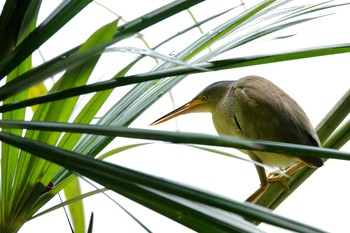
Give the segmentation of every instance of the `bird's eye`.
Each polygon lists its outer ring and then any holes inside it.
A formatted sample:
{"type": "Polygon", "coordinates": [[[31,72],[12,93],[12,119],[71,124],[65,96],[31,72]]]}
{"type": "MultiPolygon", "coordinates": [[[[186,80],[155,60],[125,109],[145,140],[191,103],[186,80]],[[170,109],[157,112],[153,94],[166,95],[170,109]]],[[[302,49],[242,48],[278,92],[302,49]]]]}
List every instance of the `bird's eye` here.
{"type": "Polygon", "coordinates": [[[204,95],[202,97],[201,95],[201,99],[204,103],[204,101],[207,101],[208,97],[204,95]]]}

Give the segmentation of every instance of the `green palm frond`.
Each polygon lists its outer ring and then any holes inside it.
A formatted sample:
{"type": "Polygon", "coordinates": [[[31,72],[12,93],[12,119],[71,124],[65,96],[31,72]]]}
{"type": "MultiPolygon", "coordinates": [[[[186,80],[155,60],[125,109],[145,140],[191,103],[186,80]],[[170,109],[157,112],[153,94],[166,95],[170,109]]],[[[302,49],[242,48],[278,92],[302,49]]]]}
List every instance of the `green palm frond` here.
{"type": "MultiPolygon", "coordinates": [[[[272,43],[293,38],[295,34],[284,31],[316,20],[327,19],[336,8],[346,7],[348,3],[322,2],[311,5],[289,5],[295,1],[283,0],[265,0],[241,13],[236,6],[220,12],[208,12],[204,18],[160,40],[156,45],[148,46],[146,29],[154,27],[181,12],[185,11],[198,4],[207,4],[201,0],[181,0],[173,2],[123,24],[118,16],[111,22],[103,25],[81,44],[66,51],[56,51],[57,56],[34,67],[32,62],[35,52],[90,4],[90,0],[63,2],[37,26],[37,20],[41,7],[41,1],[29,1],[6,0],[0,18],[0,79],[4,79],[0,87],[1,113],[0,127],[1,157],[0,232],[18,232],[27,221],[60,207],[74,203],[78,208],[70,208],[75,232],[85,232],[85,220],[82,199],[101,191],[82,194],[73,190],[79,186],[77,175],[87,177],[105,187],[178,222],[194,230],[202,232],[263,232],[253,223],[262,222],[300,232],[324,232],[314,227],[280,216],[263,207],[274,209],[292,193],[287,193],[277,184],[271,184],[266,192],[257,203],[262,206],[239,202],[207,191],[110,163],[101,160],[113,154],[139,147],[153,141],[164,141],[181,144],[216,146],[268,151],[349,160],[350,153],[337,150],[349,141],[349,121],[343,123],[350,111],[350,93],[346,93],[318,126],[317,131],[325,149],[295,145],[189,133],[127,128],[132,123],[166,93],[189,75],[224,70],[303,59],[349,53],[350,43],[320,45],[262,53],[254,52],[244,56],[239,53],[241,48],[252,48],[266,39],[272,43]],[[207,32],[190,41],[172,56],[165,55],[162,49],[198,27],[204,30],[209,25],[207,32]],[[53,88],[41,96],[30,98],[27,90],[55,76],[53,88]],[[105,153],[104,149],[117,137],[148,140],[118,147],[105,153]],[[64,188],[69,200],[46,211],[38,212],[64,188]],[[95,72],[106,63],[114,68],[102,78],[96,78],[95,72]],[[135,56],[121,65],[110,60],[131,53],[135,56]],[[145,66],[140,73],[136,68],[150,57],[158,63],[154,66],[145,66]],[[131,42],[141,37],[147,48],[136,47],[131,42]],[[37,105],[33,112],[27,107],[37,105]],[[107,62],[106,56],[114,56],[107,62]]],[[[289,180],[292,192],[313,173],[314,169],[303,169],[289,180]]],[[[87,231],[91,233],[94,220],[92,213],[87,231]]],[[[192,16],[197,18],[191,9],[192,16]]]]}

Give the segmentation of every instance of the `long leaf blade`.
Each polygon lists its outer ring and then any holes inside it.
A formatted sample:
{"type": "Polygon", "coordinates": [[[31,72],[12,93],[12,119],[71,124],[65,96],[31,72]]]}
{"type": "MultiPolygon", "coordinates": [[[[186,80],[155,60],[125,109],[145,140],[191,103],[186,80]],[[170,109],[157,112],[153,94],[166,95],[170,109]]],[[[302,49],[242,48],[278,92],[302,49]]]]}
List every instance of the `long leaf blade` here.
{"type": "MultiPolygon", "coordinates": [[[[27,139],[5,133],[0,133],[0,140],[4,141],[14,146],[18,147],[43,158],[59,164],[67,168],[84,175],[102,184],[110,187],[119,191],[121,187],[125,188],[129,186],[133,183],[151,188],[150,193],[157,194],[153,189],[172,194],[187,199],[224,210],[233,212],[248,218],[252,218],[289,229],[301,232],[323,232],[315,228],[276,215],[267,210],[248,203],[239,203],[235,201],[196,190],[192,188],[183,186],[148,175],[118,166],[84,156],[47,145],[40,142],[27,139]]],[[[133,192],[129,197],[138,193],[133,192]]],[[[144,194],[141,198],[148,198],[144,194]]],[[[141,191],[139,187],[133,187],[141,191]]],[[[183,219],[187,215],[182,215],[183,219]]]]}
{"type": "MultiPolygon", "coordinates": [[[[41,82],[52,75],[68,68],[73,68],[78,66],[90,59],[94,54],[115,43],[129,37],[142,30],[160,21],[186,9],[203,1],[204,0],[194,0],[190,1],[180,0],[169,4],[136,19],[126,24],[119,27],[112,40],[103,44],[96,46],[78,54],[75,53],[77,48],[72,49],[66,53],[60,55],[50,61],[39,66],[23,75],[20,79],[15,82],[8,83],[0,88],[0,99],[5,98],[41,82]]],[[[7,70],[0,71],[0,75],[6,75],[7,70]]]]}
{"type": "Polygon", "coordinates": [[[26,58],[31,54],[42,44],[64,25],[86,6],[92,1],[90,0],[82,0],[80,1],[67,1],[62,3],[51,16],[42,23],[41,27],[39,27],[30,34],[21,44],[2,61],[0,63],[0,79],[2,78],[22,62],[26,58]]]}
{"type": "Polygon", "coordinates": [[[122,137],[144,139],[166,141],[174,143],[184,143],[215,146],[228,147],[251,150],[273,152],[307,156],[314,157],[333,158],[337,159],[350,160],[350,153],[331,149],[310,146],[286,143],[275,142],[258,140],[246,139],[228,136],[218,136],[203,134],[165,131],[155,130],[118,127],[113,127],[98,125],[77,124],[49,122],[36,122],[12,121],[0,120],[0,127],[5,128],[24,128],[34,130],[40,130],[61,131],[108,136],[113,137],[122,137]]]}
{"type": "Polygon", "coordinates": [[[15,103],[9,103],[0,107],[0,112],[4,112],[37,104],[59,100],[75,96],[109,89],[122,86],[173,76],[192,74],[210,71],[215,71],[250,66],[300,59],[346,53],[350,52],[350,44],[338,44],[336,45],[324,46],[296,51],[254,56],[220,60],[195,65],[203,69],[198,69],[186,67],[173,68],[129,76],[119,79],[109,80],[63,91],[53,93],[39,97],[15,103]]]}

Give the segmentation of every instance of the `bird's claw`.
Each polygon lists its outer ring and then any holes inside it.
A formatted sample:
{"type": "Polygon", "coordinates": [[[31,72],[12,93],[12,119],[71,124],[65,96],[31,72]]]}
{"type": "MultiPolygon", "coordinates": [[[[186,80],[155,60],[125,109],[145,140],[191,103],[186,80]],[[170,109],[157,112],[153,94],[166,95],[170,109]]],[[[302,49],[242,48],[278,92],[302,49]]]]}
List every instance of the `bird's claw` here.
{"type": "Polygon", "coordinates": [[[286,176],[287,175],[275,172],[273,172],[268,175],[268,183],[280,182],[283,186],[286,192],[289,192],[290,191],[286,176]]]}

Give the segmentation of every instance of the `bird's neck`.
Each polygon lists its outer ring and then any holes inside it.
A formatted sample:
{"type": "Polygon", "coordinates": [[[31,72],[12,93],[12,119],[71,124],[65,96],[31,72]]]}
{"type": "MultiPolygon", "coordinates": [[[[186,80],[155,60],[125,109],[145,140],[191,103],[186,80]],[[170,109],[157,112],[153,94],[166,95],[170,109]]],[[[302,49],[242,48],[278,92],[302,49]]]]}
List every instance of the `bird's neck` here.
{"type": "Polygon", "coordinates": [[[245,137],[242,133],[238,126],[236,124],[234,118],[234,112],[229,112],[234,110],[230,107],[226,107],[224,104],[220,103],[216,107],[212,113],[212,117],[215,128],[219,135],[225,135],[241,137],[245,137]],[[227,109],[230,109],[228,112],[227,109]]]}

